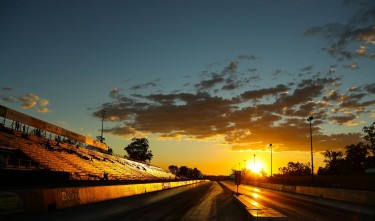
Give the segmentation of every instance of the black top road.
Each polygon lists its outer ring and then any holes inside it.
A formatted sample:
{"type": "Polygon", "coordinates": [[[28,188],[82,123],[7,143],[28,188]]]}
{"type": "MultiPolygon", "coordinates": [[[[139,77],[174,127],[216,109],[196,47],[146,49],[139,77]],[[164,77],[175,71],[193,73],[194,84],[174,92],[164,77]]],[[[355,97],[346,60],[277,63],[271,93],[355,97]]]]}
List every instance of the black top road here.
{"type": "MultiPolygon", "coordinates": [[[[287,216],[288,221],[332,221],[330,220],[339,221],[355,221],[357,220],[362,221],[371,220],[369,221],[375,220],[375,207],[343,202],[316,197],[298,194],[277,191],[245,185],[240,185],[238,192],[246,196],[260,204],[278,211],[287,216]]],[[[236,193],[237,187],[231,182],[222,182],[226,186],[236,193]]]]}
{"type": "Polygon", "coordinates": [[[216,182],[205,182],[197,184],[189,185],[161,191],[139,195],[92,204],[74,207],[42,214],[14,215],[0,216],[0,220],[5,220],[9,221],[16,220],[41,221],[105,221],[110,220],[117,221],[170,220],[211,220],[224,221],[246,220],[245,214],[241,209],[234,201],[229,190],[225,190],[216,182]]]}
{"type": "MultiPolygon", "coordinates": [[[[246,220],[246,216],[244,211],[239,204],[236,203],[231,194],[236,191],[236,186],[231,182],[205,182],[156,192],[139,195],[92,204],[74,207],[42,214],[12,215],[0,216],[0,220],[5,220],[9,221],[18,220],[41,221],[103,221],[110,220],[118,221],[168,220],[190,220],[237,221],[246,220]]],[[[332,220],[336,221],[375,220],[375,208],[370,206],[347,203],[314,197],[265,189],[244,185],[239,185],[239,193],[253,200],[262,205],[278,211],[287,216],[289,221],[315,221],[319,220],[324,221],[328,221],[332,220]]]]}

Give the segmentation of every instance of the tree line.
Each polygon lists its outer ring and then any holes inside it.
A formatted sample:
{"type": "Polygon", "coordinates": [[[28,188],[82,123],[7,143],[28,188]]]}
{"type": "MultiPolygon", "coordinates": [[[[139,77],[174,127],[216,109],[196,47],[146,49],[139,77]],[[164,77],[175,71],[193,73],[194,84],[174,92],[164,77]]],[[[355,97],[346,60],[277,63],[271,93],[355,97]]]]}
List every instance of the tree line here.
{"type": "MultiPolygon", "coordinates": [[[[322,153],[324,157],[324,162],[327,164],[323,167],[319,167],[317,174],[320,175],[339,175],[355,173],[364,173],[368,169],[375,168],[375,121],[369,126],[364,127],[362,131],[365,133],[364,140],[366,142],[360,142],[356,144],[350,144],[345,147],[345,152],[342,151],[328,150],[322,153]]],[[[303,176],[311,174],[311,170],[310,163],[306,163],[306,164],[298,162],[297,163],[289,162],[286,167],[279,167],[279,174],[275,174],[275,176],[303,176]]]]}
{"type": "Polygon", "coordinates": [[[186,166],[183,166],[179,167],[175,165],[170,165],[168,168],[171,173],[181,178],[196,179],[202,179],[203,177],[201,171],[196,168],[193,168],[193,169],[186,166]]]}

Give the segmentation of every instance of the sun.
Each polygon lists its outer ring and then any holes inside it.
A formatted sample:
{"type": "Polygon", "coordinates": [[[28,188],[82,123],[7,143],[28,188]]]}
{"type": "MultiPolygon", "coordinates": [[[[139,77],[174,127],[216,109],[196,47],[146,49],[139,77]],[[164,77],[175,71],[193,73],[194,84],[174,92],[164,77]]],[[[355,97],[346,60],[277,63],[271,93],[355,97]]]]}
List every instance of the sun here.
{"type": "Polygon", "coordinates": [[[265,166],[261,163],[263,162],[255,162],[255,164],[249,164],[247,165],[247,169],[250,170],[255,173],[259,173],[259,175],[261,171],[264,167],[265,166]]]}

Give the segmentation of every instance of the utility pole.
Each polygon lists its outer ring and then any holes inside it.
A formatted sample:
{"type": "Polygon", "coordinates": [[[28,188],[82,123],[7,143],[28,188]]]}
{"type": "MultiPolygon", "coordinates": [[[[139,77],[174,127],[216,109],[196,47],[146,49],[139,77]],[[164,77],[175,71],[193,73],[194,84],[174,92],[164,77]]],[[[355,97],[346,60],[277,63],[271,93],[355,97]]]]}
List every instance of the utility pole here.
{"type": "Polygon", "coordinates": [[[272,178],[272,144],[269,145],[271,149],[270,148],[271,154],[271,173],[270,177],[272,178]]]}
{"type": "Polygon", "coordinates": [[[311,125],[313,118],[311,115],[307,120],[309,122],[310,128],[310,136],[311,152],[311,165],[312,169],[311,173],[312,183],[314,183],[314,173],[313,158],[313,153],[312,138],[312,130],[311,125]]]}
{"type": "Polygon", "coordinates": [[[105,110],[102,110],[101,115],[102,113],[102,124],[101,133],[100,140],[103,144],[104,139],[103,136],[103,128],[104,120],[106,112],[105,110]]]}

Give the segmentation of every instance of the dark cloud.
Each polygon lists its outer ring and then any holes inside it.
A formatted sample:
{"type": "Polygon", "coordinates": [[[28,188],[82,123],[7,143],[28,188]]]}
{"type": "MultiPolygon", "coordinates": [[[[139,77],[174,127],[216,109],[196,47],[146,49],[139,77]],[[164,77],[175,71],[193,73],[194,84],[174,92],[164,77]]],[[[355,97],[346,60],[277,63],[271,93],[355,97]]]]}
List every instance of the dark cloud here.
{"type": "Polygon", "coordinates": [[[201,82],[195,85],[195,86],[198,90],[202,90],[203,91],[211,89],[216,86],[216,85],[224,82],[225,80],[221,75],[214,73],[213,73],[210,79],[201,81],[201,82]]]}
{"type": "Polygon", "coordinates": [[[358,56],[362,56],[370,58],[373,58],[372,54],[366,54],[367,47],[373,47],[375,40],[375,7],[360,7],[357,13],[350,18],[346,24],[332,23],[321,26],[314,27],[307,29],[304,33],[305,36],[321,36],[328,40],[330,46],[322,48],[322,50],[327,52],[331,56],[336,58],[339,60],[353,60],[358,56]],[[351,51],[350,43],[357,43],[360,49],[355,52],[357,53],[351,51]],[[366,47],[363,45],[367,45],[366,47]],[[365,47],[365,51],[363,47],[365,47]]]}
{"type": "Polygon", "coordinates": [[[302,72],[309,72],[313,70],[314,66],[315,65],[311,65],[307,66],[301,69],[302,72]]]}
{"type": "Polygon", "coordinates": [[[269,88],[263,88],[265,89],[247,91],[241,94],[240,96],[242,100],[247,100],[254,99],[254,100],[263,98],[265,96],[271,95],[276,96],[277,94],[286,92],[290,89],[287,86],[280,84],[275,87],[269,88]]]}
{"type": "Polygon", "coordinates": [[[338,91],[334,90],[331,91],[326,95],[323,96],[323,100],[326,101],[339,101],[341,96],[340,95],[338,91]]]}
{"type": "Polygon", "coordinates": [[[346,65],[342,65],[342,67],[353,70],[355,70],[359,69],[359,64],[356,62],[354,62],[354,63],[346,65]]]}
{"type": "Polygon", "coordinates": [[[340,125],[343,125],[351,121],[356,119],[357,118],[359,117],[353,114],[346,114],[348,115],[340,116],[333,116],[329,118],[331,121],[340,125]]]}
{"type": "MultiPolygon", "coordinates": [[[[198,83],[190,82],[185,86],[194,85],[187,91],[175,90],[174,92],[152,93],[147,94],[134,92],[133,94],[123,94],[121,89],[114,88],[109,94],[112,100],[101,105],[93,115],[101,118],[101,110],[106,110],[107,114],[106,120],[111,121],[117,125],[106,129],[106,132],[128,137],[137,134],[154,134],[165,139],[173,139],[183,137],[194,139],[203,139],[220,137],[223,143],[230,144],[234,150],[250,148],[262,148],[272,142],[283,150],[300,150],[309,145],[307,137],[309,133],[309,127],[306,117],[314,115],[313,129],[316,140],[316,150],[326,150],[330,146],[339,146],[343,143],[347,144],[351,141],[360,137],[358,134],[342,134],[324,135],[320,126],[328,122],[339,125],[353,125],[357,116],[368,111],[375,101],[369,100],[369,93],[374,91],[373,83],[353,89],[349,89],[346,93],[332,88],[340,84],[342,79],[332,72],[324,77],[322,73],[311,76],[307,79],[298,79],[292,82],[281,84],[271,82],[271,86],[260,88],[254,85],[250,87],[252,81],[259,80],[260,75],[248,76],[242,72],[237,61],[231,61],[217,72],[211,71],[201,75],[202,79],[198,83]],[[339,137],[345,140],[335,140],[339,137]]],[[[302,68],[303,72],[313,70],[313,65],[302,68]]],[[[283,71],[276,71],[276,74],[283,74],[283,71]]],[[[142,88],[138,85],[131,88],[142,88]]],[[[153,86],[148,83],[143,86],[153,86]]]]}
{"type": "Polygon", "coordinates": [[[132,90],[139,90],[148,88],[152,87],[156,87],[158,85],[154,82],[150,82],[146,83],[137,85],[131,87],[132,90]]]}
{"type": "Polygon", "coordinates": [[[368,93],[375,94],[375,83],[372,83],[365,85],[364,88],[368,93]]]}
{"type": "Polygon", "coordinates": [[[221,73],[225,74],[232,73],[236,71],[238,67],[239,62],[235,61],[231,61],[233,62],[230,62],[228,66],[224,68],[223,72],[221,73]]]}
{"type": "Polygon", "coordinates": [[[251,60],[258,59],[256,56],[252,55],[239,55],[236,57],[240,60],[251,60]]]}
{"type": "Polygon", "coordinates": [[[254,68],[250,68],[249,67],[248,72],[251,72],[252,73],[257,71],[259,69],[254,68]]]}
{"type": "Polygon", "coordinates": [[[7,87],[2,87],[1,90],[3,91],[7,91],[12,92],[13,90],[13,88],[7,87]]]}

